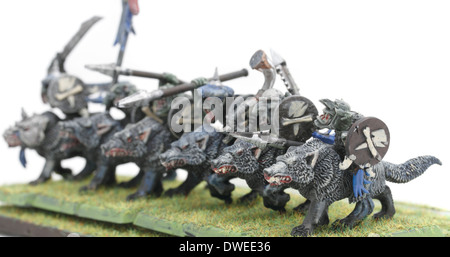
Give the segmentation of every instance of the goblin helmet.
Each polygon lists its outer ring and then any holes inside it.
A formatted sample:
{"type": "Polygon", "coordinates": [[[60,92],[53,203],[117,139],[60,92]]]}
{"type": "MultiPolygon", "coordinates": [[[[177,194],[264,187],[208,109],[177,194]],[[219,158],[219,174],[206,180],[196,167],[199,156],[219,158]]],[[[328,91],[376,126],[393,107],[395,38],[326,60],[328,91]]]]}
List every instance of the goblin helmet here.
{"type": "Polygon", "coordinates": [[[132,84],[128,82],[119,82],[113,86],[105,97],[103,101],[107,110],[116,105],[118,101],[124,98],[137,92],[138,91],[136,87],[132,84]]]}

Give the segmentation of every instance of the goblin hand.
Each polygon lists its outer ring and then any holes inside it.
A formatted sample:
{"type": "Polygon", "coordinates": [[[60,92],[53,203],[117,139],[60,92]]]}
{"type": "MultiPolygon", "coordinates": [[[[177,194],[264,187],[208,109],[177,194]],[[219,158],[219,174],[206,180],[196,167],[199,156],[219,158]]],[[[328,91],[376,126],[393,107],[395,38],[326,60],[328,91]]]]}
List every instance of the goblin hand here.
{"type": "Polygon", "coordinates": [[[176,85],[180,83],[179,79],[173,74],[171,73],[165,73],[167,72],[163,73],[165,83],[164,84],[168,83],[171,84],[176,85]]]}
{"type": "Polygon", "coordinates": [[[199,87],[207,84],[208,81],[209,80],[203,77],[198,77],[200,78],[197,78],[191,81],[191,83],[192,83],[197,87],[199,87]]]}
{"type": "Polygon", "coordinates": [[[335,140],[335,136],[333,135],[325,135],[320,133],[316,131],[312,133],[312,137],[315,138],[319,139],[325,143],[330,144],[334,144],[335,140]]]}

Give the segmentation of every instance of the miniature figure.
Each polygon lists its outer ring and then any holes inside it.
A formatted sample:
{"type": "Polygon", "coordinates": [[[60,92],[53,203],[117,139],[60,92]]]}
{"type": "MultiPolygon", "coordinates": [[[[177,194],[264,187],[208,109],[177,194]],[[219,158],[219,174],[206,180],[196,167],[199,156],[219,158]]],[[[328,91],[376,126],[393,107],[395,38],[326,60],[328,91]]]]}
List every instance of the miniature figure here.
{"type": "MultiPolygon", "coordinates": [[[[310,201],[303,207],[308,209],[302,225],[295,227],[290,234],[296,236],[306,236],[312,234],[315,228],[320,225],[325,225],[329,223],[327,211],[329,205],[336,201],[346,198],[350,198],[353,194],[352,185],[352,175],[348,172],[342,171],[339,167],[341,160],[334,147],[317,139],[312,139],[301,146],[290,147],[285,155],[279,156],[275,164],[264,170],[264,174],[271,187],[292,188],[296,189],[310,201]]],[[[381,211],[373,216],[375,218],[389,218],[396,214],[391,193],[389,187],[385,184],[385,180],[396,183],[406,183],[419,176],[427,170],[433,164],[441,164],[440,160],[433,156],[422,156],[408,160],[404,164],[397,165],[382,161],[373,166],[374,176],[369,178],[370,182],[367,189],[370,196],[381,201],[382,207],[381,211]]],[[[369,215],[373,210],[373,206],[367,203],[365,198],[358,202],[353,212],[345,218],[336,222],[352,228],[356,223],[369,215]]]]}
{"type": "MultiPolygon", "coordinates": [[[[232,146],[225,147],[222,154],[212,161],[212,166],[215,173],[220,175],[231,174],[245,180],[252,191],[240,198],[240,202],[250,203],[259,195],[263,195],[264,188],[269,183],[264,179],[263,170],[275,163],[275,158],[280,155],[285,153],[287,149],[281,149],[273,147],[260,148],[254,144],[238,138],[232,146]]],[[[284,207],[286,203],[290,199],[289,195],[280,190],[279,192],[274,192],[264,197],[264,205],[269,208],[282,212],[286,211],[284,207]]]]}
{"type": "MultiPolygon", "coordinates": [[[[121,99],[134,93],[138,90],[134,85],[128,82],[119,82],[111,88],[102,101],[105,106],[105,110],[108,111],[121,99]]],[[[140,120],[144,118],[146,115],[141,108],[124,108],[120,110],[126,115],[123,119],[119,121],[122,127],[124,127],[130,123],[135,123],[140,120]]]]}
{"type": "MultiPolygon", "coordinates": [[[[147,117],[135,124],[129,124],[121,131],[115,134],[111,139],[101,146],[102,152],[107,159],[119,164],[130,162],[135,162],[140,169],[138,177],[132,180],[136,181],[141,180],[140,185],[136,193],[127,196],[127,200],[133,200],[140,197],[144,197],[148,195],[154,195],[158,197],[162,193],[163,189],[161,181],[164,174],[165,169],[159,161],[158,156],[169,148],[170,144],[174,139],[166,126],[149,117],[147,117]]],[[[99,186],[103,180],[100,176],[101,174],[96,175],[87,188],[95,188],[99,186]]],[[[105,174],[105,177],[115,176],[115,174],[105,174]]]]}
{"type": "MultiPolygon", "coordinates": [[[[152,103],[152,108],[146,107],[130,107],[121,109],[125,114],[125,118],[119,121],[120,127],[116,134],[112,135],[97,146],[101,159],[100,171],[96,172],[89,185],[82,187],[80,191],[91,190],[96,190],[99,186],[115,184],[115,168],[117,165],[129,162],[135,162],[141,169],[136,177],[129,181],[119,184],[119,186],[126,187],[132,187],[141,182],[141,187],[136,193],[127,197],[128,200],[132,200],[138,197],[142,197],[148,194],[153,194],[155,190],[152,185],[156,182],[147,178],[156,174],[162,175],[164,173],[157,169],[162,167],[158,162],[154,163],[152,159],[158,156],[160,152],[167,148],[163,144],[170,144],[174,139],[171,135],[166,126],[168,107],[160,102],[156,104],[152,103]],[[130,149],[130,147],[140,145],[142,149],[130,149]],[[135,138],[128,135],[139,133],[135,138]],[[151,188],[146,191],[146,186],[151,188]],[[123,139],[124,135],[128,138],[123,139]]],[[[136,92],[137,90],[134,85],[127,83],[117,83],[111,90],[104,99],[106,109],[108,110],[122,99],[136,92]]],[[[174,87],[168,81],[178,83],[178,81],[174,75],[165,72],[164,79],[159,81],[161,88],[165,88],[174,87]]],[[[168,173],[168,178],[172,178],[176,177],[176,172],[168,173]]]]}
{"type": "Polygon", "coordinates": [[[29,184],[36,185],[42,183],[50,179],[53,171],[67,179],[80,179],[87,175],[91,174],[95,168],[95,162],[86,150],[74,136],[75,135],[67,133],[63,138],[60,134],[64,134],[60,125],[61,120],[58,116],[51,112],[45,112],[38,115],[28,116],[22,109],[22,120],[16,123],[15,126],[11,127],[4,132],[3,137],[10,147],[21,146],[20,156],[20,160],[23,166],[26,166],[25,151],[26,148],[33,149],[46,160],[44,167],[38,179],[34,180],[29,184]],[[61,167],[61,161],[75,156],[83,156],[86,160],[86,167],[76,176],[72,176],[72,170],[61,167]]]}
{"type": "MultiPolygon", "coordinates": [[[[279,118],[280,127],[271,127],[276,131],[258,132],[228,132],[232,136],[238,138],[233,145],[224,149],[224,153],[213,161],[214,171],[220,175],[232,173],[245,180],[252,191],[240,200],[247,201],[252,201],[258,194],[262,195],[266,182],[263,175],[263,169],[274,163],[277,156],[285,153],[288,147],[294,145],[300,145],[308,139],[314,130],[313,120],[317,115],[317,111],[313,103],[308,99],[298,95],[299,91],[295,82],[290,74],[285,60],[272,50],[274,68],[264,52],[260,49],[251,58],[250,65],[265,75],[265,80],[261,90],[256,94],[260,97],[268,97],[280,100],[267,106],[267,112],[272,114],[272,109],[276,109],[277,116],[272,117],[265,115],[266,121],[259,117],[259,121],[266,125],[271,118],[279,118]],[[275,70],[281,77],[289,92],[285,98],[282,93],[272,88],[275,81],[275,70]],[[297,95],[289,95],[290,92],[297,95]],[[246,137],[248,134],[252,138],[246,137]]],[[[266,207],[285,212],[284,206],[289,199],[289,195],[282,191],[267,191],[263,198],[266,207]]],[[[251,98],[243,103],[250,104],[249,116],[254,115],[257,106],[255,101],[251,98]]],[[[237,115],[243,115],[246,105],[242,104],[237,109],[237,115]]]]}
{"type": "MultiPolygon", "coordinates": [[[[91,172],[87,172],[78,174],[80,180],[86,178],[96,169],[96,174],[102,173],[105,168],[114,169],[117,164],[113,164],[106,161],[103,157],[101,153],[100,145],[107,141],[116,133],[122,129],[120,123],[112,118],[109,113],[105,112],[105,113],[94,114],[89,117],[83,117],[72,119],[74,120],[60,122],[59,125],[62,131],[61,136],[63,138],[74,138],[77,142],[85,148],[86,156],[92,163],[96,163],[91,168],[91,172]]],[[[108,182],[113,183],[113,180],[108,182]]]]}
{"type": "Polygon", "coordinates": [[[313,133],[313,137],[318,138],[323,141],[330,144],[334,144],[334,148],[339,155],[342,162],[340,166],[341,170],[347,170],[353,174],[353,189],[354,193],[351,201],[354,202],[361,198],[364,198],[368,192],[363,185],[370,182],[364,179],[364,174],[371,171],[371,167],[382,160],[389,147],[389,131],[387,127],[381,120],[371,117],[366,117],[351,110],[349,105],[345,102],[341,100],[332,101],[328,99],[323,99],[319,101],[324,104],[325,108],[322,115],[315,120],[314,124],[317,128],[322,129],[334,130],[336,135],[326,135],[316,132],[313,133]]]}
{"type": "Polygon", "coordinates": [[[188,195],[192,189],[196,186],[203,180],[207,181],[211,195],[225,201],[225,203],[232,203],[231,193],[234,189],[234,185],[228,182],[230,178],[209,178],[213,173],[211,166],[211,160],[217,157],[228,144],[223,141],[226,135],[201,126],[192,132],[184,133],[181,138],[171,144],[172,147],[159,156],[162,164],[169,170],[177,168],[182,168],[188,170],[188,178],[179,187],[166,191],[166,195],[170,196],[176,194],[188,195]]]}
{"type": "Polygon", "coordinates": [[[68,119],[81,116],[87,117],[89,114],[87,108],[87,96],[91,93],[91,89],[96,88],[96,89],[100,88],[98,84],[88,85],[75,76],[67,74],[64,67],[65,60],[71,52],[91,27],[101,19],[100,17],[92,17],[92,18],[83,23],[78,31],[72,38],[61,53],[57,53],[56,57],[52,60],[47,72],[46,78],[42,81],[41,96],[44,103],[49,103],[51,107],[58,108],[66,115],[68,119]]]}

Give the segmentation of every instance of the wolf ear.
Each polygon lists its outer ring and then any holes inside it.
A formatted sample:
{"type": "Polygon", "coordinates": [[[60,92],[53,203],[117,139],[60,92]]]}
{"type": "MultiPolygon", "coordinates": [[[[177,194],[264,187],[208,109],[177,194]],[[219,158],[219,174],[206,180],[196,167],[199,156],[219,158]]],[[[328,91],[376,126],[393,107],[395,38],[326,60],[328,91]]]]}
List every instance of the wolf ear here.
{"type": "Polygon", "coordinates": [[[111,130],[111,126],[104,124],[98,124],[97,127],[97,135],[100,136],[105,134],[109,131],[111,130]]]}
{"type": "Polygon", "coordinates": [[[254,147],[250,149],[256,159],[259,159],[260,156],[262,151],[261,148],[258,147],[254,147]]]}
{"type": "Polygon", "coordinates": [[[21,114],[22,120],[26,120],[29,116],[25,111],[25,110],[22,106],[21,110],[21,114]]]}
{"type": "Polygon", "coordinates": [[[209,135],[206,135],[206,136],[199,140],[197,140],[197,144],[198,146],[201,150],[205,150],[206,148],[209,137],[209,135]]]}
{"type": "Polygon", "coordinates": [[[314,168],[317,162],[319,156],[319,152],[317,151],[313,151],[315,152],[308,153],[305,158],[306,161],[309,166],[311,166],[311,168],[314,168]]]}
{"type": "Polygon", "coordinates": [[[149,138],[150,133],[151,135],[151,129],[150,127],[146,129],[143,132],[139,133],[139,139],[145,143],[147,143],[147,142],[149,138]]]}

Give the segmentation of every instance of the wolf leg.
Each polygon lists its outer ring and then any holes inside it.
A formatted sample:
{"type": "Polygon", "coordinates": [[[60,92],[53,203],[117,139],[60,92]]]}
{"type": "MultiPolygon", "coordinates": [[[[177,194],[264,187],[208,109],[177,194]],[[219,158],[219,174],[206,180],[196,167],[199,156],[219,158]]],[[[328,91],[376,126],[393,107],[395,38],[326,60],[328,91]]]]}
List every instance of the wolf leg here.
{"type": "Polygon", "coordinates": [[[211,174],[207,179],[209,191],[210,191],[210,195],[219,199],[224,200],[226,204],[230,204],[232,202],[231,193],[235,188],[235,185],[229,182],[229,180],[233,177],[222,177],[215,174],[211,174]]]}
{"type": "Polygon", "coordinates": [[[146,169],[145,172],[141,182],[138,189],[135,193],[132,194],[127,196],[127,200],[129,201],[144,197],[151,195],[158,197],[162,194],[163,189],[162,182],[162,173],[154,170],[155,169],[146,169]]]}
{"type": "Polygon", "coordinates": [[[302,214],[306,214],[309,208],[311,201],[307,199],[306,201],[297,206],[298,207],[293,208],[293,210],[302,214]]]}
{"type": "Polygon", "coordinates": [[[385,188],[383,192],[376,196],[374,198],[380,201],[382,207],[381,211],[373,215],[373,219],[389,218],[393,217],[395,213],[395,209],[393,200],[390,188],[386,185],[385,188]]]}
{"type": "Polygon", "coordinates": [[[60,175],[65,179],[72,179],[72,170],[68,168],[63,168],[61,165],[61,161],[57,161],[56,160],[54,169],[55,173],[56,173],[60,175]]]}
{"type": "Polygon", "coordinates": [[[145,173],[143,170],[139,170],[139,173],[134,177],[131,180],[119,183],[118,186],[118,187],[127,188],[132,188],[138,186],[138,185],[141,181],[144,176],[144,172],[145,173]]]}
{"type": "Polygon", "coordinates": [[[56,165],[56,161],[52,159],[47,159],[44,165],[44,167],[38,179],[35,180],[30,182],[29,184],[32,185],[37,185],[45,182],[51,178],[51,174],[54,169],[56,165]]]}
{"type": "Polygon", "coordinates": [[[284,189],[271,187],[269,184],[264,190],[263,193],[263,202],[265,207],[276,211],[285,212],[285,207],[286,203],[290,200],[290,195],[284,192],[284,189]]]}
{"type": "Polygon", "coordinates": [[[246,204],[248,204],[252,202],[256,199],[257,199],[258,195],[259,195],[258,191],[254,190],[251,190],[251,191],[240,198],[239,199],[239,203],[246,204]]]}
{"type": "Polygon", "coordinates": [[[174,188],[170,189],[165,192],[165,195],[171,197],[174,195],[182,195],[187,196],[202,180],[203,179],[199,178],[190,172],[189,171],[186,179],[181,185],[176,188],[174,188]]]}
{"type": "Polygon", "coordinates": [[[86,178],[90,175],[96,170],[97,166],[95,160],[94,160],[90,158],[86,158],[86,164],[84,168],[76,175],[72,177],[73,180],[78,181],[82,180],[86,178]]]}
{"type": "Polygon", "coordinates": [[[305,237],[312,234],[314,230],[317,226],[328,224],[329,221],[327,213],[328,205],[327,203],[322,201],[312,200],[308,211],[302,224],[302,225],[293,228],[291,232],[291,236],[300,236],[305,237]]]}
{"type": "Polygon", "coordinates": [[[114,184],[115,184],[116,180],[115,179],[115,166],[111,166],[104,164],[100,165],[96,172],[93,179],[90,181],[89,185],[81,187],[80,192],[86,191],[89,190],[96,190],[101,186],[108,186],[114,184]]]}
{"type": "Polygon", "coordinates": [[[336,220],[333,224],[333,228],[337,228],[341,226],[352,228],[357,224],[360,222],[373,212],[374,204],[371,198],[371,197],[368,196],[356,203],[354,210],[346,217],[340,220],[336,220]]]}

